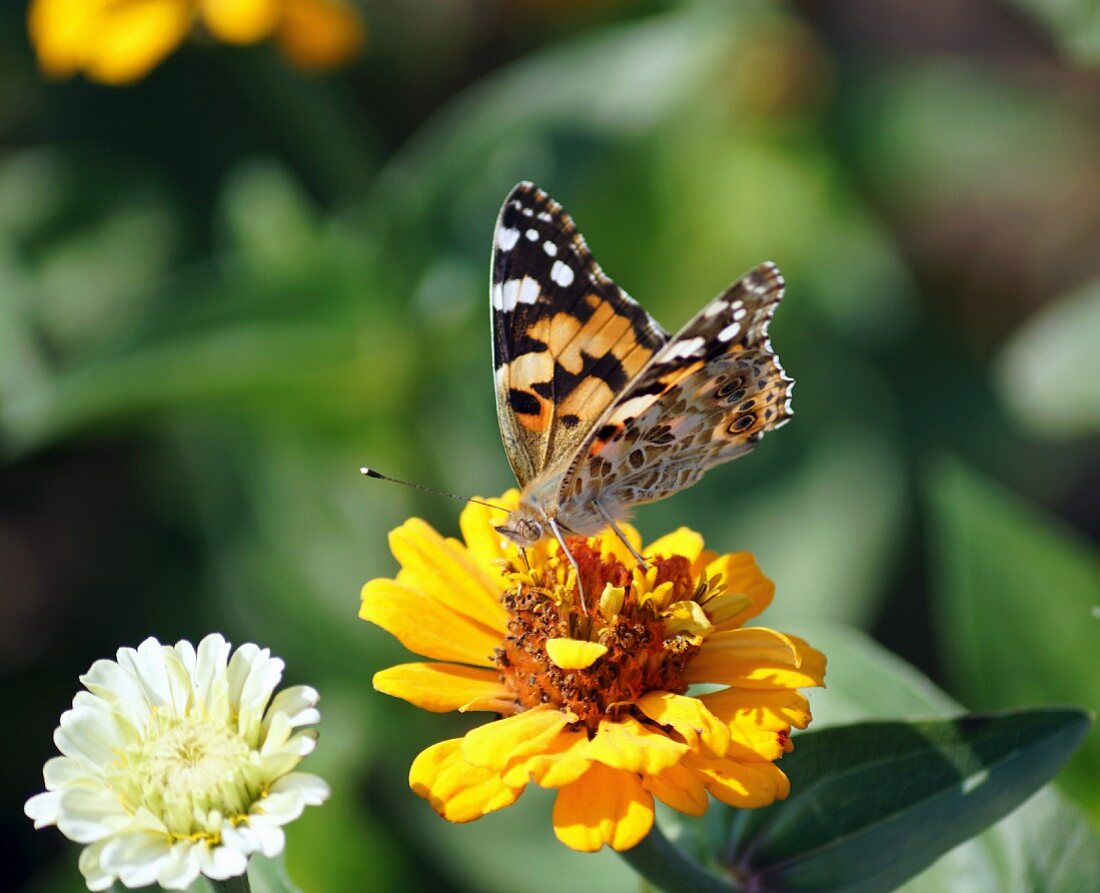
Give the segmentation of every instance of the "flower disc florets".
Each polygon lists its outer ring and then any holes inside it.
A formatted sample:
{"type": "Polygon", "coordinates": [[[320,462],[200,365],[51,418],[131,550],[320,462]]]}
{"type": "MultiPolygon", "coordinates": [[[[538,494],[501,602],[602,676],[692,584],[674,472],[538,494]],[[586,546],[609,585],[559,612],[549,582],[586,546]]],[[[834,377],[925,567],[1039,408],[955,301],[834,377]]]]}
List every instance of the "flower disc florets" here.
{"type": "Polygon", "coordinates": [[[253,644],[242,645],[230,658],[230,645],[219,635],[210,635],[195,647],[185,640],[166,647],[150,637],[136,649],[120,648],[116,661],[98,660],[81,679],[88,690],[75,695],[72,708],[64,713],[54,739],[63,755],[49,760],[44,770],[47,791],[28,800],[25,810],[38,827],[54,824],[72,840],[85,844],[79,863],[90,890],[105,890],[117,879],[130,888],[156,883],[171,889],[185,889],[202,873],[218,880],[245,872],[250,854],[278,855],[284,844],[282,826],[297,817],[306,805],[317,805],[329,796],[326,783],[314,776],[292,771],[315,745],[318,693],[308,686],[290,687],[272,697],[282,674],[283,662],[253,644]]]}
{"type": "Polygon", "coordinates": [[[630,567],[615,554],[603,554],[585,539],[573,537],[567,543],[579,569],[584,592],[600,595],[589,610],[583,610],[573,566],[559,551],[540,567],[521,570],[513,560],[505,563],[509,587],[501,600],[508,613],[508,635],[493,655],[507,686],[516,693],[517,710],[546,703],[572,712],[593,733],[602,717],[630,712],[633,702],[651,690],[683,694],[689,687],[682,677],[684,666],[700,648],[703,634],[711,627],[703,612],[691,608],[714,600],[724,592],[721,579],[695,578],[688,558],[678,555],[653,557],[648,569],[630,567]],[[567,666],[556,663],[550,651],[575,651],[582,642],[596,643],[596,649],[579,648],[596,657],[589,666],[576,666],[577,661],[559,657],[567,666]],[[694,621],[685,625],[681,619],[686,616],[694,621]]]}

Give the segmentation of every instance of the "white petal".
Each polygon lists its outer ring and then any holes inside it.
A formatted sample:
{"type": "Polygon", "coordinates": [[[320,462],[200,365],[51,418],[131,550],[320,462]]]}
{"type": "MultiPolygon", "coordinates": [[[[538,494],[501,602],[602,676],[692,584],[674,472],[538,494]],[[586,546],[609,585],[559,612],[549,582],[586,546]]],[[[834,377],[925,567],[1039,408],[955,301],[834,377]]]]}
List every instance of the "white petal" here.
{"type": "Polygon", "coordinates": [[[97,707],[83,703],[63,713],[53,741],[61,753],[74,759],[93,774],[101,774],[103,767],[112,763],[117,759],[117,749],[123,745],[137,740],[137,733],[133,726],[120,715],[99,702],[103,706],[97,707]]]}
{"type": "Polygon", "coordinates": [[[331,790],[328,784],[320,777],[307,773],[299,773],[295,772],[284,776],[276,781],[270,788],[271,794],[293,791],[299,795],[307,805],[320,805],[330,796],[331,790]]]}
{"type": "Polygon", "coordinates": [[[282,828],[276,825],[261,826],[254,829],[258,842],[260,851],[266,858],[273,858],[277,856],[283,851],[285,844],[285,834],[282,828]]]}
{"type": "Polygon", "coordinates": [[[197,702],[203,705],[207,714],[218,719],[229,719],[226,672],[230,650],[230,644],[219,634],[209,634],[199,643],[193,683],[195,697],[197,702]]]}
{"type": "Polygon", "coordinates": [[[116,876],[104,869],[100,861],[100,857],[104,844],[96,843],[83,848],[79,856],[78,867],[85,880],[90,891],[108,890],[114,882],[116,876]]]}
{"type": "Polygon", "coordinates": [[[181,890],[187,889],[196,879],[200,871],[199,860],[194,851],[196,844],[185,841],[177,841],[172,845],[168,857],[161,863],[157,876],[157,882],[162,888],[181,890]]]}
{"type": "MultiPolygon", "coordinates": [[[[165,652],[171,650],[167,646],[163,646],[154,638],[150,637],[143,641],[132,655],[125,655],[132,660],[129,668],[142,686],[150,702],[155,706],[161,706],[170,703],[170,688],[168,680],[168,672],[165,662],[165,652]]],[[[126,667],[126,663],[121,652],[119,663],[126,667]]]]}
{"type": "Polygon", "coordinates": [[[101,863],[105,869],[118,875],[123,884],[129,887],[136,887],[149,885],[155,881],[162,865],[171,856],[171,844],[168,838],[161,835],[146,833],[118,835],[105,843],[100,859],[101,863]]]}
{"type": "Polygon", "coordinates": [[[273,693],[283,675],[284,663],[281,659],[268,656],[268,652],[264,651],[264,660],[258,660],[254,662],[241,693],[239,703],[242,714],[247,711],[253,715],[256,720],[261,720],[273,693]]]}
{"type": "Polygon", "coordinates": [[[114,661],[106,660],[97,660],[88,671],[79,679],[91,693],[118,708],[136,725],[141,726],[148,720],[150,709],[144,691],[132,673],[114,661]]]}
{"type": "Polygon", "coordinates": [[[200,862],[202,873],[215,880],[221,880],[229,877],[241,875],[246,871],[248,860],[246,855],[229,846],[222,845],[213,848],[207,847],[202,847],[197,850],[200,862]]]}
{"type": "Polygon", "coordinates": [[[24,814],[33,820],[36,829],[56,824],[61,814],[60,805],[60,799],[61,793],[56,791],[48,791],[36,795],[28,799],[24,805],[24,814]]]}
{"type": "Polygon", "coordinates": [[[286,791],[279,793],[271,793],[253,807],[256,815],[250,817],[250,823],[254,827],[269,825],[284,825],[294,820],[300,816],[306,804],[300,794],[295,791],[286,791]]]}
{"type": "Polygon", "coordinates": [[[321,717],[315,707],[319,700],[319,694],[313,687],[302,685],[287,688],[276,694],[269,707],[265,719],[265,731],[273,716],[282,713],[286,715],[292,727],[318,723],[321,717]]]}
{"type": "Polygon", "coordinates": [[[78,762],[68,757],[58,756],[48,760],[44,766],[43,771],[44,780],[48,790],[56,790],[64,786],[86,780],[88,775],[78,762]]]}
{"type": "MultiPolygon", "coordinates": [[[[181,716],[185,714],[192,700],[192,680],[190,670],[175,648],[165,648],[164,655],[169,703],[176,714],[181,716]]],[[[193,667],[194,659],[193,649],[189,656],[193,667]]]]}
{"type": "Polygon", "coordinates": [[[65,836],[79,843],[92,843],[109,835],[118,826],[109,824],[110,818],[128,822],[130,817],[118,799],[107,788],[91,789],[77,786],[67,788],[59,792],[59,812],[57,826],[65,836]]]}

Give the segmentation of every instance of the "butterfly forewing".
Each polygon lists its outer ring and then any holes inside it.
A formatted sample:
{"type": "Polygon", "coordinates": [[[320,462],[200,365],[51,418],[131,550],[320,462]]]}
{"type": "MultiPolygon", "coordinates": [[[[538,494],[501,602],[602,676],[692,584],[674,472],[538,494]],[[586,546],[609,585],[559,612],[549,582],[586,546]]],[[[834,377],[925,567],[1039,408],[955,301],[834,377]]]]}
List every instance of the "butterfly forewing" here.
{"type": "Polygon", "coordinates": [[[531,183],[521,183],[514,188],[502,207],[494,237],[491,294],[495,386],[499,423],[509,461],[521,487],[548,469],[571,462],[601,416],[667,341],[667,335],[645,310],[603,274],[591,256],[584,241],[564,209],[531,183]]]}
{"type": "Polygon", "coordinates": [[[654,501],[695,483],[708,468],[750,452],[766,431],[782,426],[791,416],[790,393],[793,382],[784,373],[768,339],[768,325],[783,294],[784,282],[777,268],[769,262],[749,272],[708,305],[659,351],[605,412],[579,450],[558,492],[558,515],[567,527],[572,515],[584,515],[597,500],[613,515],[632,504],[654,501]]]}

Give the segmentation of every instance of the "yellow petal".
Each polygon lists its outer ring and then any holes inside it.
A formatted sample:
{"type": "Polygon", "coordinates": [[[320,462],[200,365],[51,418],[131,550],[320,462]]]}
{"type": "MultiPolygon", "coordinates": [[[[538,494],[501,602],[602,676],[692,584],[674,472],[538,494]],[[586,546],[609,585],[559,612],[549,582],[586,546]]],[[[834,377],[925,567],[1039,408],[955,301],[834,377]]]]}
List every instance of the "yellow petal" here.
{"type": "Polygon", "coordinates": [[[556,708],[541,705],[522,713],[480,726],[467,733],[462,744],[464,758],[471,763],[501,772],[514,761],[545,751],[569,721],[569,716],[556,708]]]}
{"type": "Polygon", "coordinates": [[[284,16],[277,35],[279,48],[292,64],[303,70],[316,71],[337,67],[360,53],[366,40],[366,24],[355,8],[348,3],[337,0],[284,0],[284,16]]]}
{"type": "Polygon", "coordinates": [[[610,767],[648,774],[656,774],[678,763],[688,749],[687,745],[673,740],[664,734],[646,727],[630,716],[617,721],[601,720],[596,734],[589,743],[585,751],[586,757],[610,767]]]}
{"type": "Polygon", "coordinates": [[[767,691],[730,688],[700,698],[717,718],[725,723],[730,732],[732,744],[728,756],[747,761],[779,759],[789,748],[789,734],[791,727],[804,728],[810,723],[809,701],[799,692],[794,690],[767,691]],[[751,751],[752,755],[745,753],[744,749],[751,751]]]}
{"type": "Polygon", "coordinates": [[[360,617],[381,627],[394,636],[410,651],[439,660],[452,661],[486,667],[493,667],[493,650],[501,644],[502,637],[446,607],[420,591],[387,579],[377,579],[369,582],[362,589],[360,617]]]}
{"type": "Polygon", "coordinates": [[[243,44],[255,43],[271,35],[279,20],[283,5],[281,0],[200,0],[200,9],[206,26],[212,35],[225,42],[243,44]]]}
{"type": "Polygon", "coordinates": [[[546,651],[551,661],[561,669],[572,670],[586,669],[608,651],[607,646],[593,642],[568,638],[550,638],[546,642],[546,651]]]}
{"type": "Polygon", "coordinates": [[[707,600],[704,607],[706,615],[714,627],[720,629],[728,629],[735,628],[740,625],[740,619],[748,609],[752,608],[754,604],[751,598],[741,593],[725,592],[720,595],[707,600]]]}
{"type": "Polygon", "coordinates": [[[546,788],[561,787],[579,779],[593,763],[583,756],[589,740],[585,731],[563,731],[540,753],[515,761],[503,774],[504,781],[510,785],[522,785],[531,780],[546,788]]]}
{"type": "Polygon", "coordinates": [[[679,733],[692,748],[697,748],[700,739],[715,756],[723,756],[729,747],[730,733],[727,725],[714,715],[700,699],[661,691],[655,691],[646,694],[637,701],[637,707],[649,718],[660,725],[669,726],[679,733]]]}
{"type": "Polygon", "coordinates": [[[683,678],[688,683],[716,683],[756,689],[787,689],[823,685],[825,657],[798,638],[763,628],[746,628],[715,633],[705,639],[700,651],[686,666],[683,678]]]}
{"type": "Polygon", "coordinates": [[[606,623],[611,623],[616,615],[621,611],[625,595],[625,587],[617,587],[607,582],[599,599],[599,610],[606,623]]]}
{"type": "Polygon", "coordinates": [[[720,629],[732,629],[742,625],[765,610],[772,600],[775,590],[774,583],[763,574],[751,553],[739,552],[720,556],[707,565],[706,573],[709,578],[720,574],[725,582],[725,592],[745,596],[751,599],[751,604],[742,611],[723,620],[720,629]]]}
{"type": "Polygon", "coordinates": [[[661,615],[665,620],[665,632],[666,638],[675,635],[686,635],[696,637],[704,636],[711,631],[712,625],[700,605],[693,600],[683,600],[669,605],[661,615]]]}
{"type": "Polygon", "coordinates": [[[642,555],[647,558],[660,556],[667,557],[678,555],[686,557],[693,563],[703,551],[704,541],[702,535],[686,527],[682,527],[660,538],[648,546],[642,555]]]}
{"type": "Polygon", "coordinates": [[[405,700],[421,708],[434,712],[445,712],[459,709],[474,701],[512,700],[509,691],[501,684],[498,672],[446,663],[407,663],[382,670],[374,675],[373,684],[376,690],[405,700]]]}
{"type": "Polygon", "coordinates": [[[639,843],[648,833],[653,824],[653,801],[636,774],[612,769],[597,763],[581,779],[559,790],[553,811],[554,830],[559,840],[573,849],[582,852],[595,852],[607,844],[619,851],[627,850],[639,843]]]}
{"type": "Polygon", "coordinates": [[[505,785],[497,772],[468,764],[461,756],[461,739],[452,739],[435,744],[419,754],[410,768],[409,783],[414,792],[428,800],[438,814],[452,822],[468,822],[514,803],[524,788],[505,785]]]}
{"type": "MultiPolygon", "coordinates": [[[[631,552],[613,531],[607,529],[599,534],[599,546],[602,558],[615,557],[627,567],[634,567],[637,563],[631,552]]],[[[632,546],[640,552],[642,545],[641,535],[632,525],[625,523],[619,523],[618,526],[632,546]]]]}
{"type": "Polygon", "coordinates": [[[84,65],[85,73],[92,79],[112,84],[122,84],[137,81],[179,45],[189,30],[190,20],[187,0],[142,0],[142,2],[114,3],[105,6],[84,65]]]}
{"type": "Polygon", "coordinates": [[[643,777],[643,786],[655,796],[670,807],[689,815],[700,816],[706,812],[708,805],[707,790],[703,783],[701,774],[680,764],[654,776],[643,777]]]}
{"type": "MultiPolygon", "coordinates": [[[[495,525],[501,525],[506,516],[501,512],[484,505],[469,502],[460,515],[460,529],[470,555],[497,587],[503,588],[504,578],[500,563],[506,559],[518,558],[518,549],[495,530],[495,525]]],[[[519,490],[511,489],[499,497],[477,498],[512,512],[519,504],[519,490]]]]}
{"type": "Polygon", "coordinates": [[[416,581],[416,585],[426,593],[456,612],[468,616],[490,629],[503,633],[506,625],[506,613],[500,603],[501,590],[470,556],[466,549],[452,542],[448,542],[424,521],[413,517],[388,535],[391,550],[404,569],[403,576],[416,581]]]}
{"type": "Polygon", "coordinates": [[[28,33],[37,55],[39,66],[44,74],[51,77],[66,77],[82,69],[92,52],[93,43],[97,40],[99,26],[103,13],[104,0],[32,0],[28,13],[28,33]]]}
{"type": "Polygon", "coordinates": [[[768,805],[778,799],[783,799],[789,794],[789,782],[784,774],[771,762],[743,763],[728,759],[707,760],[690,754],[685,760],[685,766],[696,771],[712,795],[725,804],[735,808],[756,808],[768,805]]]}

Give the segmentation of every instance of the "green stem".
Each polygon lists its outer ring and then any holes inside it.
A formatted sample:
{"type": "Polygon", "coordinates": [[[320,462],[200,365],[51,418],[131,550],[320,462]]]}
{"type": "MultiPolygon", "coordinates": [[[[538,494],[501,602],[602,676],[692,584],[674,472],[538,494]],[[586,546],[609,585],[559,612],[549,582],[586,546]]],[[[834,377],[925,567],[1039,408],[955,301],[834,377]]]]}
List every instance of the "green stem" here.
{"type": "Polygon", "coordinates": [[[230,877],[222,880],[208,879],[211,887],[217,893],[250,893],[250,887],[247,873],[234,877],[230,877]]]}
{"type": "Polygon", "coordinates": [[[619,854],[625,861],[651,884],[661,890],[676,893],[744,893],[744,889],[731,878],[720,876],[709,871],[668,840],[660,831],[655,823],[649,833],[636,847],[619,854]]]}

